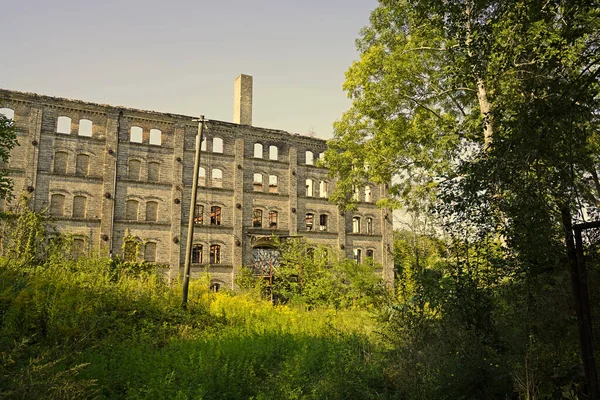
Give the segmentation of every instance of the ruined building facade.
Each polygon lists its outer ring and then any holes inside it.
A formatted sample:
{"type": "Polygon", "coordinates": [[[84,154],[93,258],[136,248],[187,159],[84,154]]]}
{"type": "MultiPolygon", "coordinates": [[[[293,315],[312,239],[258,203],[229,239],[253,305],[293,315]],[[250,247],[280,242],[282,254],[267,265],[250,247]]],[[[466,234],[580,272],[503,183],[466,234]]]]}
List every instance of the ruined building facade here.
{"type": "MultiPolygon", "coordinates": [[[[73,233],[77,245],[89,252],[98,251],[103,255],[120,254],[125,237],[140,238],[140,258],[167,266],[171,277],[179,275],[184,263],[194,164],[194,152],[198,123],[194,117],[104,105],[0,89],[0,112],[13,119],[19,144],[12,152],[7,168],[14,181],[15,199],[23,191],[29,195],[36,210],[48,210],[58,231],[73,233]]],[[[255,246],[256,239],[268,236],[304,236],[309,242],[328,246],[338,256],[360,259],[371,257],[383,266],[381,274],[389,284],[393,281],[392,229],[391,213],[374,205],[386,188],[373,184],[357,189],[358,207],[355,212],[342,213],[327,199],[337,182],[315,163],[327,146],[324,140],[252,126],[252,78],[243,74],[236,80],[234,123],[208,120],[203,136],[198,196],[196,204],[192,258],[192,275],[208,269],[216,285],[232,289],[236,271],[243,265],[252,265],[260,255],[255,246]]]]}

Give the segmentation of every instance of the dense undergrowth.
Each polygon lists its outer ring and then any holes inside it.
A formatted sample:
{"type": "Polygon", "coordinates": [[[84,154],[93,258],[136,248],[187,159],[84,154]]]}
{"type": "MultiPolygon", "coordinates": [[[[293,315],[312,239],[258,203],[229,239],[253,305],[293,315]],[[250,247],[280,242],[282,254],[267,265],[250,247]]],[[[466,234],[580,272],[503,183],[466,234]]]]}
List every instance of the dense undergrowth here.
{"type": "Polygon", "coordinates": [[[111,260],[82,258],[77,261],[66,260],[25,267],[4,259],[0,270],[0,351],[2,355],[0,389],[0,398],[106,398],[197,399],[390,398],[382,370],[383,366],[371,331],[373,324],[366,311],[322,309],[309,311],[271,304],[251,296],[211,292],[207,281],[200,280],[192,282],[187,310],[181,309],[179,284],[169,285],[152,269],[131,272],[124,263],[120,272],[111,260]]]}

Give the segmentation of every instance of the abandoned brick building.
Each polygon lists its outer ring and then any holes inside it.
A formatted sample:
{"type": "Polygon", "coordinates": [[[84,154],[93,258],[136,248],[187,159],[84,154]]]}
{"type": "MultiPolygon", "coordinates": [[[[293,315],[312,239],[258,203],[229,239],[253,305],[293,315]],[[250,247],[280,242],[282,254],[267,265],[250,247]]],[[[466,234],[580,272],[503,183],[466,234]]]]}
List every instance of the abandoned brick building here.
{"type": "MultiPolygon", "coordinates": [[[[14,120],[20,145],[13,150],[7,169],[14,180],[15,199],[22,190],[28,193],[36,210],[49,210],[57,230],[73,233],[77,245],[89,252],[97,251],[105,255],[121,253],[124,237],[138,237],[141,243],[140,256],[151,262],[168,265],[170,277],[179,274],[184,263],[198,121],[195,117],[139,110],[0,89],[0,112],[14,120]]],[[[208,268],[216,285],[231,288],[238,268],[243,265],[252,265],[261,255],[255,239],[271,235],[288,236],[302,235],[311,243],[329,246],[338,256],[360,258],[371,257],[383,266],[381,274],[389,284],[393,281],[392,224],[388,211],[375,205],[385,187],[373,184],[356,191],[359,202],[356,212],[340,213],[328,198],[336,183],[325,168],[314,165],[326,147],[325,140],[252,126],[252,76],[240,75],[235,82],[234,123],[208,120],[203,136],[198,196],[195,208],[192,274],[196,275],[208,268]]]]}

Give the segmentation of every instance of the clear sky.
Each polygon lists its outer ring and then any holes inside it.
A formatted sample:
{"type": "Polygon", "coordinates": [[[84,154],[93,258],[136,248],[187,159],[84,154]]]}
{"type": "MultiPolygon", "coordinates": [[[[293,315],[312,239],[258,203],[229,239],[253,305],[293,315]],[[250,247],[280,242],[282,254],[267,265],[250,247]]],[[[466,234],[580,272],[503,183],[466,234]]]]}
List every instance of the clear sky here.
{"type": "Polygon", "coordinates": [[[253,125],[307,134],[311,129],[318,137],[331,138],[332,124],[351,105],[341,88],[346,70],[358,56],[354,44],[361,28],[368,24],[369,12],[377,6],[377,0],[174,0],[170,1],[140,0],[28,0],[5,2],[2,7],[0,34],[3,49],[0,64],[0,87],[10,89],[143,109],[192,115],[204,114],[207,118],[228,121],[233,119],[233,81],[241,73],[252,75],[254,80],[253,125]]]}

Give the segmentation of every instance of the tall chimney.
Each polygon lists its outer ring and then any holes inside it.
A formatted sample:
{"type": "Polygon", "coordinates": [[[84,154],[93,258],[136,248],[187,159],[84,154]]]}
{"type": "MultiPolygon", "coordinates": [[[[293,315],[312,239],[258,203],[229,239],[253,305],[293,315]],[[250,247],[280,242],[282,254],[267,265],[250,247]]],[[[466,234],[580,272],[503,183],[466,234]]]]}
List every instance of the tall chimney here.
{"type": "Polygon", "coordinates": [[[253,80],[252,76],[241,74],[236,78],[234,86],[234,117],[233,122],[239,124],[248,125],[252,126],[252,102],[253,80]]]}

